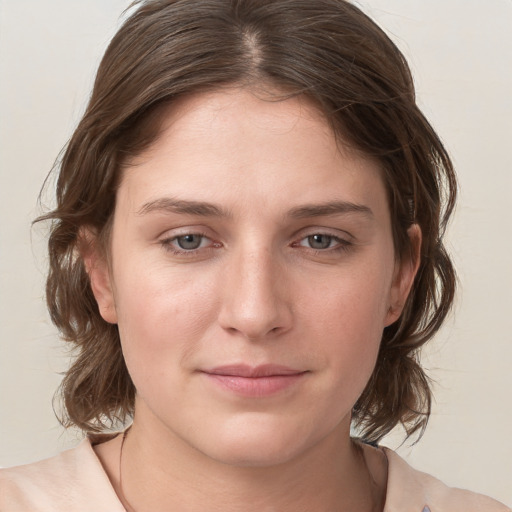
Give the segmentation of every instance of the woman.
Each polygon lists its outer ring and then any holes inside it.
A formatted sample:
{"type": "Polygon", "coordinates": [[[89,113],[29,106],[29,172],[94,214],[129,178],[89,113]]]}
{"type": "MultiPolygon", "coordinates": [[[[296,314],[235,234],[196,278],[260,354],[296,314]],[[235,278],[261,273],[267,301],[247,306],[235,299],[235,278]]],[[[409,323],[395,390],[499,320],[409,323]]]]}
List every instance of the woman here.
{"type": "Polygon", "coordinates": [[[48,301],[52,317],[66,339],[78,346],[79,356],[65,377],[62,390],[70,425],[80,426],[89,437],[77,448],[48,461],[2,471],[0,510],[343,510],[352,511],[433,510],[508,510],[490,498],[450,488],[408,466],[396,454],[375,444],[397,424],[402,424],[408,435],[421,434],[429,417],[431,397],[428,381],[417,360],[418,349],[436,333],[454,300],[454,271],[442,243],[443,230],[454,206],[456,186],[452,165],[440,141],[415,104],[413,84],[403,57],[380,29],[352,5],[341,0],[207,1],[143,1],[111,42],[98,72],[90,104],[63,157],[57,189],[57,208],[45,218],[52,220],[48,301]],[[103,434],[117,422],[128,424],[132,425],[121,434],[103,434]],[[351,426],[361,439],[351,438],[351,426]]]}

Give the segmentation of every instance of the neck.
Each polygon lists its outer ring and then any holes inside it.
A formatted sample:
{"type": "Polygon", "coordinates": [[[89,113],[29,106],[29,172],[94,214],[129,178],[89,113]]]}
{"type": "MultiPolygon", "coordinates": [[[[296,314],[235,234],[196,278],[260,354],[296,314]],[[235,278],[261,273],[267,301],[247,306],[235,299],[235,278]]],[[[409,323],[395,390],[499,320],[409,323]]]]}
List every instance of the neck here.
{"type": "Polygon", "coordinates": [[[346,426],[342,426],[319,443],[299,456],[277,464],[256,467],[226,464],[215,460],[188,445],[164,428],[139,422],[136,418],[124,442],[122,453],[122,492],[117,489],[127,509],[136,512],[144,512],[148,510],[180,510],[184,512],[204,511],[206,502],[209,510],[226,512],[243,510],[249,512],[317,510],[322,511],[372,511],[376,502],[381,502],[381,489],[369,470],[361,450],[352,443],[346,426]]]}

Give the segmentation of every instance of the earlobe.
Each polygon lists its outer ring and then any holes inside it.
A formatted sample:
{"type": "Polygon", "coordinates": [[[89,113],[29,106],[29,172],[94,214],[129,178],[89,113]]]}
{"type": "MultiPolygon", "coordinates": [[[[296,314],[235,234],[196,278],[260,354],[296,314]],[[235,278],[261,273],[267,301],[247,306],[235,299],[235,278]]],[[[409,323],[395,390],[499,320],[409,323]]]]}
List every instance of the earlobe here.
{"type": "Polygon", "coordinates": [[[385,320],[385,326],[388,326],[395,322],[400,317],[414,282],[420,264],[421,256],[422,233],[418,224],[413,224],[407,231],[410,241],[410,254],[402,257],[397,263],[394,274],[389,299],[389,306],[385,320]]]}
{"type": "Polygon", "coordinates": [[[100,314],[105,321],[113,324],[117,323],[117,315],[111,277],[108,262],[99,247],[96,234],[92,229],[86,228],[81,228],[80,233],[79,249],[87,273],[89,277],[91,288],[97,303],[100,314]]]}

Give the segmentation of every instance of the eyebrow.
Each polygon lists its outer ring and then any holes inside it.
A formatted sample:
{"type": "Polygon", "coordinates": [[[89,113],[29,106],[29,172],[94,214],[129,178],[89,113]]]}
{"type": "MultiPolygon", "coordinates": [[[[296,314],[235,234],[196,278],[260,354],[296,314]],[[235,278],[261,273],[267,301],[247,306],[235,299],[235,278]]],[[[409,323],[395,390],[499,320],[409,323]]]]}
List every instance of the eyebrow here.
{"type": "Polygon", "coordinates": [[[367,206],[350,202],[342,201],[331,201],[331,202],[316,204],[305,205],[294,208],[288,212],[288,215],[293,218],[300,219],[312,217],[317,217],[334,215],[355,213],[363,215],[370,218],[374,217],[373,211],[367,206]]]}
{"type": "MultiPolygon", "coordinates": [[[[166,197],[147,202],[137,212],[138,215],[144,215],[154,212],[183,214],[207,217],[216,217],[225,218],[232,217],[230,213],[219,206],[208,202],[175,199],[171,197],[166,197]]],[[[286,216],[297,219],[355,213],[363,215],[370,218],[374,217],[372,210],[367,206],[350,202],[342,201],[332,201],[324,203],[302,205],[291,209],[286,216]]]]}
{"type": "Polygon", "coordinates": [[[147,202],[141,207],[137,213],[139,215],[143,215],[154,212],[172,213],[214,217],[229,217],[230,214],[219,206],[205,202],[185,200],[181,200],[169,197],[169,198],[166,197],[147,202]]]}

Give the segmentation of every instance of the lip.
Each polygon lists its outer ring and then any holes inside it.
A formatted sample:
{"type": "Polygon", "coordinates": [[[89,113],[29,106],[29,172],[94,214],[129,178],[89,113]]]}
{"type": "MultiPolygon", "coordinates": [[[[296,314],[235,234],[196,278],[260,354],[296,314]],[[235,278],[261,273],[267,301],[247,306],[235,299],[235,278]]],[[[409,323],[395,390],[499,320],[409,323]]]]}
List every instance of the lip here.
{"type": "Polygon", "coordinates": [[[297,384],[308,372],[303,370],[295,369],[286,366],[271,364],[267,364],[254,367],[249,365],[225,365],[201,371],[211,382],[226,390],[245,397],[262,397],[274,395],[297,384]]]}

